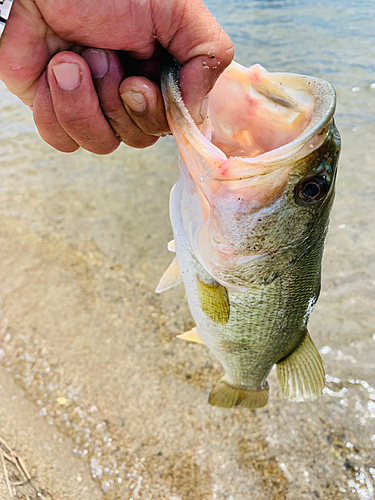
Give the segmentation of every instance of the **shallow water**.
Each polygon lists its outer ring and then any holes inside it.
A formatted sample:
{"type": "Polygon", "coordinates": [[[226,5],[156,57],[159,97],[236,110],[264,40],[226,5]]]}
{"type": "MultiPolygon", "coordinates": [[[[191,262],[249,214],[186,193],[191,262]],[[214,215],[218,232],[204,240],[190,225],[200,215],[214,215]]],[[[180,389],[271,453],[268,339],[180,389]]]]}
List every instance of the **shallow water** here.
{"type": "Polygon", "coordinates": [[[375,5],[372,0],[315,2],[271,0],[212,2],[206,3],[234,40],[237,61],[247,65],[259,62],[270,71],[290,71],[314,75],[332,81],[338,93],[337,124],[343,139],[336,198],[324,260],[322,294],[310,321],[310,331],[323,357],[327,375],[327,388],[321,400],[303,405],[282,400],[274,372],[270,377],[270,405],[258,411],[216,409],[207,404],[208,391],[220,376],[220,365],[203,346],[185,344],[173,337],[193,326],[182,287],[158,296],[153,292],[171,257],[165,246],[172,236],[168,215],[168,193],[177,177],[177,152],[171,137],[144,151],[132,150],[124,146],[108,157],[97,157],[82,150],[69,156],[54,151],[38,138],[30,112],[0,85],[0,132],[2,152],[0,167],[0,254],[1,270],[0,369],[7,371],[35,405],[37,416],[70,438],[72,457],[83,460],[105,499],[228,500],[374,499],[375,481],[375,380],[374,363],[375,337],[375,166],[375,33],[374,29],[375,5]]]}

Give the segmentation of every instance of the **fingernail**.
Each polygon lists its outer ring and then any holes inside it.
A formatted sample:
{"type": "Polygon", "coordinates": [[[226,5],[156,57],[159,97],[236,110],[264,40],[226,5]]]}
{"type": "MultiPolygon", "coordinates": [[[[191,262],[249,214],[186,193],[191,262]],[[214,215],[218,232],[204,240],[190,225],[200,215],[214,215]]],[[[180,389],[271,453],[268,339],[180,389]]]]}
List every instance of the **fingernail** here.
{"type": "Polygon", "coordinates": [[[144,112],[147,108],[147,104],[145,99],[143,95],[139,92],[131,90],[120,95],[124,103],[128,106],[131,111],[138,113],[144,112]]]}
{"type": "Polygon", "coordinates": [[[71,63],[60,63],[52,66],[52,70],[55,77],[58,85],[60,89],[68,91],[74,90],[78,88],[81,82],[81,77],[80,68],[77,64],[71,63]]]}
{"type": "Polygon", "coordinates": [[[93,78],[98,79],[102,78],[107,74],[109,67],[107,54],[103,50],[91,49],[83,51],[82,56],[88,64],[93,78]]]}

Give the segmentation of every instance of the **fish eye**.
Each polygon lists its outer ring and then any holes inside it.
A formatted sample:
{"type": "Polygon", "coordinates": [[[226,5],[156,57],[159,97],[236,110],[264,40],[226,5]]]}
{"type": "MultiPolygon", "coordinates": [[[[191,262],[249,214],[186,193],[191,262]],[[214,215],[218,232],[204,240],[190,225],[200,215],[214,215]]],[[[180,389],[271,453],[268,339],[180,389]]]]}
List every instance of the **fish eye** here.
{"type": "Polygon", "coordinates": [[[312,205],[323,199],[329,190],[329,184],[327,178],[324,176],[316,176],[301,181],[296,185],[295,192],[295,197],[298,204],[305,205],[305,204],[312,205]]]}

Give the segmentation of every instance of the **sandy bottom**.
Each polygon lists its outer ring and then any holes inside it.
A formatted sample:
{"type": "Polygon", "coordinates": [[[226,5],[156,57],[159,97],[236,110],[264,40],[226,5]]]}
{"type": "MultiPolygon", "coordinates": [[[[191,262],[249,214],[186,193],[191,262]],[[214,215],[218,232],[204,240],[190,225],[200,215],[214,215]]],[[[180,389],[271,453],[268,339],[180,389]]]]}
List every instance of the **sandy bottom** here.
{"type": "MultiPolygon", "coordinates": [[[[342,130],[345,147],[340,167],[336,201],[324,261],[323,291],[310,323],[310,331],[322,355],[328,376],[326,392],[318,402],[303,404],[289,403],[281,398],[274,371],[270,378],[270,405],[259,411],[215,409],[207,404],[208,391],[221,375],[221,367],[204,346],[184,343],[174,337],[193,326],[182,286],[158,296],[154,291],[160,276],[172,258],[165,245],[172,238],[168,215],[168,193],[177,175],[175,147],[170,137],[147,151],[133,151],[124,147],[107,159],[80,152],[69,157],[57,153],[41,143],[34,132],[25,133],[18,149],[20,157],[2,163],[0,221],[1,302],[0,339],[0,435],[24,461],[34,484],[14,487],[17,498],[35,499],[38,492],[48,499],[242,500],[317,499],[332,500],[371,499],[375,480],[375,378],[373,366],[374,338],[374,189],[371,183],[374,127],[357,132],[342,130]]],[[[2,498],[9,499],[4,472],[0,472],[2,498]]]]}

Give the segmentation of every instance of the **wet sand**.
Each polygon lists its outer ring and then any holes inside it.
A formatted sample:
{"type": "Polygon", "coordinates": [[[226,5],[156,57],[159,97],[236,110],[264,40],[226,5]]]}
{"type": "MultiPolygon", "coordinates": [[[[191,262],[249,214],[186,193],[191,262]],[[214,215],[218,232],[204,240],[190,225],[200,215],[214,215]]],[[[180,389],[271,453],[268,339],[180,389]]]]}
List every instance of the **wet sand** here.
{"type": "MultiPolygon", "coordinates": [[[[375,478],[375,377],[374,373],[375,227],[375,189],[373,159],[375,155],[375,122],[366,116],[367,108],[375,109],[375,97],[371,69],[362,66],[357,76],[342,80],[334,73],[331,78],[310,61],[313,74],[336,81],[339,101],[337,121],[344,140],[336,197],[324,260],[322,292],[308,328],[323,358],[327,374],[327,388],[321,400],[300,405],[282,400],[274,371],[270,377],[270,403],[264,410],[213,408],[206,403],[211,386],[221,377],[221,367],[204,346],[185,343],[174,337],[193,326],[182,286],[159,295],[153,293],[161,275],[172,259],[165,246],[172,236],[168,213],[168,195],[177,177],[177,152],[171,137],[142,152],[122,147],[109,157],[98,157],[82,151],[68,156],[54,151],[38,138],[29,112],[1,86],[0,132],[4,141],[0,172],[0,254],[1,272],[0,311],[0,436],[23,458],[37,489],[52,499],[237,500],[341,500],[374,499],[375,478]]],[[[238,41],[238,60],[246,63],[245,44],[238,41]]],[[[7,499],[4,480],[1,475],[0,492],[7,499]]],[[[297,60],[284,62],[300,71],[297,60]]]]}
{"type": "Polygon", "coordinates": [[[9,491],[17,498],[25,498],[35,499],[40,498],[44,499],[75,500],[79,498],[101,499],[102,495],[92,480],[90,473],[85,463],[72,455],[71,450],[71,441],[46,420],[41,414],[40,408],[29,401],[24,392],[14,380],[12,376],[2,368],[0,372],[0,435],[7,437],[7,445],[13,450],[17,449],[17,454],[25,463],[27,471],[31,477],[30,483],[8,459],[4,458],[5,468],[0,467],[0,498],[7,500],[11,497],[9,491]],[[10,491],[5,478],[5,472],[9,478],[10,491]],[[23,481],[25,484],[12,485],[23,481]]]}

